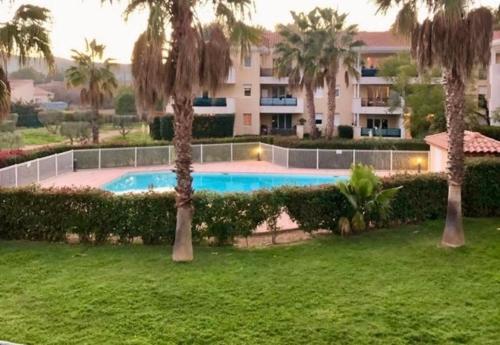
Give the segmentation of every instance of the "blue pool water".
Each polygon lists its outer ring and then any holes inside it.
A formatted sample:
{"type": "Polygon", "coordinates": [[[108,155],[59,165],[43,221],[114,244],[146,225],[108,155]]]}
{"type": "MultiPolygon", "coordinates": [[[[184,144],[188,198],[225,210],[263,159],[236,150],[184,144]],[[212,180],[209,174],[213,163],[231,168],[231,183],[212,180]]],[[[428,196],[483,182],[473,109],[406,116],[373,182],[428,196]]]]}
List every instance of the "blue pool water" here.
{"type": "MultiPolygon", "coordinates": [[[[346,177],[319,175],[270,174],[230,173],[193,173],[193,187],[195,191],[232,192],[249,192],[262,189],[269,189],[285,185],[292,186],[304,186],[326,184],[334,183],[346,177]]],[[[128,173],[118,178],[103,186],[105,190],[116,193],[140,192],[144,192],[151,189],[161,191],[173,190],[176,183],[176,177],[174,173],[170,172],[148,172],[146,173],[128,173]]]]}

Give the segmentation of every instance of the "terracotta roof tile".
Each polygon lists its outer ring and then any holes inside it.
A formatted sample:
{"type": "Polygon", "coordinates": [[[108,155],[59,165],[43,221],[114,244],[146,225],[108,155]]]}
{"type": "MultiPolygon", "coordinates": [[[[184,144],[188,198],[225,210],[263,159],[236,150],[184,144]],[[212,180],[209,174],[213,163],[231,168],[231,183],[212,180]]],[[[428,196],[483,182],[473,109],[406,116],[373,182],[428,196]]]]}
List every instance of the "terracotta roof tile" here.
{"type": "MultiPolygon", "coordinates": [[[[500,141],[487,137],[477,132],[465,131],[464,138],[464,153],[493,153],[500,154],[500,141]]],[[[448,136],[446,132],[430,135],[425,138],[425,141],[430,145],[436,146],[444,149],[448,149],[448,136]]]]}
{"type": "Polygon", "coordinates": [[[370,32],[362,31],[358,33],[358,39],[363,41],[367,47],[400,47],[409,46],[409,42],[405,38],[395,35],[389,31],[379,32],[370,32]]]}

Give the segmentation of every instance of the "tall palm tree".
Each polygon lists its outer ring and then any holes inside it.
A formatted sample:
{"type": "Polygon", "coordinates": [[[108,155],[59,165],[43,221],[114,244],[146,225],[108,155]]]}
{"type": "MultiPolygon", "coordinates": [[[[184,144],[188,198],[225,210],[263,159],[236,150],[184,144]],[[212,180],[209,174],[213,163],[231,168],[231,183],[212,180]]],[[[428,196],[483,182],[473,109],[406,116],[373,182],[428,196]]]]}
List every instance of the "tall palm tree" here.
{"type": "Polygon", "coordinates": [[[471,8],[472,0],[376,0],[379,6],[379,11],[385,12],[393,5],[400,5],[400,11],[393,26],[395,32],[408,35],[411,39],[412,53],[421,69],[439,66],[443,69],[445,96],[445,104],[449,142],[448,147],[448,182],[449,188],[446,223],[442,239],[442,245],[449,247],[459,247],[465,245],[462,217],[461,187],[463,182],[464,172],[464,133],[465,95],[466,83],[476,66],[487,67],[490,61],[492,36],[493,32],[493,15],[491,10],[485,7],[471,8]],[[420,6],[426,7],[428,16],[422,23],[418,22],[418,11],[420,6]]]}
{"type": "Polygon", "coordinates": [[[117,80],[111,68],[115,65],[112,58],[107,58],[101,63],[98,62],[103,60],[105,46],[97,43],[95,39],[91,41],[85,40],[86,47],[84,52],[80,52],[76,50],[72,50],[73,54],[72,58],[77,66],[71,66],[65,72],[67,87],[82,87],[80,97],[82,104],[91,106],[91,116],[90,120],[92,131],[93,143],[99,143],[99,110],[106,98],[111,98],[117,87],[117,80]]]}
{"type": "Polygon", "coordinates": [[[30,59],[36,56],[41,56],[50,68],[53,69],[54,63],[54,58],[51,51],[49,33],[47,26],[50,20],[50,11],[46,8],[30,5],[23,5],[18,8],[13,17],[10,21],[0,24],[0,121],[4,119],[9,115],[11,102],[10,97],[10,85],[8,79],[7,63],[12,56],[16,55],[21,66],[26,66],[30,59]]]}
{"type": "MultiPolygon", "coordinates": [[[[138,113],[144,121],[151,123],[153,119],[156,107],[162,99],[163,91],[162,85],[164,77],[163,58],[164,46],[166,41],[165,30],[165,20],[166,14],[163,10],[161,3],[157,2],[151,2],[147,4],[149,13],[147,29],[141,34],[134,45],[132,56],[132,74],[134,81],[134,87],[136,98],[136,102],[138,113]]],[[[126,13],[126,18],[135,9],[129,7],[126,13]]]]}
{"type": "Polygon", "coordinates": [[[320,58],[320,65],[324,70],[324,74],[327,87],[328,110],[325,134],[328,139],[332,138],[334,131],[334,120],[336,109],[336,96],[337,76],[341,66],[345,69],[344,79],[347,86],[349,85],[350,76],[359,79],[359,72],[357,68],[357,54],[356,49],[362,46],[364,43],[356,38],[358,32],[357,25],[346,25],[347,14],[341,14],[335,10],[330,8],[316,8],[317,18],[316,30],[322,43],[322,48],[320,58]]]}
{"type": "Polygon", "coordinates": [[[129,0],[127,12],[130,13],[137,9],[143,8],[154,2],[162,12],[168,31],[168,52],[161,80],[156,81],[163,90],[164,99],[172,99],[174,114],[175,130],[174,145],[176,152],[176,170],[177,180],[176,195],[177,217],[176,234],[172,257],[175,262],[184,262],[193,260],[193,254],[191,230],[193,213],[191,164],[192,160],[191,144],[192,140],[192,126],[194,114],[193,101],[197,88],[202,87],[214,92],[222,85],[227,78],[231,64],[231,45],[237,46],[241,51],[241,57],[249,52],[252,44],[260,41],[260,31],[245,24],[244,20],[248,13],[253,0],[213,0],[209,2],[204,0],[129,0]],[[206,29],[196,15],[197,8],[208,3],[213,5],[216,21],[206,29]]]}
{"type": "Polygon", "coordinates": [[[315,138],[319,135],[316,126],[315,112],[314,93],[316,89],[323,86],[324,76],[323,71],[320,65],[321,43],[314,31],[315,11],[310,12],[309,14],[301,13],[296,13],[292,11],[293,24],[287,25],[278,25],[278,31],[283,39],[276,47],[277,59],[275,60],[277,72],[279,77],[289,77],[289,88],[295,90],[299,89],[305,91],[305,98],[306,110],[311,138],[315,138]]]}

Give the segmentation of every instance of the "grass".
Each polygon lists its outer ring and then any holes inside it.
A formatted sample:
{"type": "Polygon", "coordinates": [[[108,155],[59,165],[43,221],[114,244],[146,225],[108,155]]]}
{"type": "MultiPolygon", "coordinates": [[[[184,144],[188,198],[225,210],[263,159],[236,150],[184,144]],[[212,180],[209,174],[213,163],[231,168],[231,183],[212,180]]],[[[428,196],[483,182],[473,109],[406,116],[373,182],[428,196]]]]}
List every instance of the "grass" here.
{"type": "Polygon", "coordinates": [[[63,142],[67,139],[57,134],[49,133],[45,127],[40,128],[20,128],[15,131],[21,134],[22,140],[23,145],[43,145],[63,142]]]}
{"type": "Polygon", "coordinates": [[[437,246],[443,225],[440,221],[390,230],[384,230],[345,239],[334,237],[314,240],[300,245],[257,250],[240,250],[229,248],[196,248],[196,262],[186,265],[173,265],[169,259],[169,249],[161,247],[125,246],[72,246],[61,244],[14,242],[0,242],[0,339],[29,344],[346,344],[497,344],[500,337],[500,219],[466,219],[468,247],[456,250],[445,250],[437,246]]]}
{"type": "Polygon", "coordinates": [[[132,146],[137,146],[154,143],[154,141],[148,133],[142,131],[141,127],[134,127],[129,134],[127,134],[125,138],[120,135],[112,137],[102,141],[108,144],[126,144],[132,146]]]}

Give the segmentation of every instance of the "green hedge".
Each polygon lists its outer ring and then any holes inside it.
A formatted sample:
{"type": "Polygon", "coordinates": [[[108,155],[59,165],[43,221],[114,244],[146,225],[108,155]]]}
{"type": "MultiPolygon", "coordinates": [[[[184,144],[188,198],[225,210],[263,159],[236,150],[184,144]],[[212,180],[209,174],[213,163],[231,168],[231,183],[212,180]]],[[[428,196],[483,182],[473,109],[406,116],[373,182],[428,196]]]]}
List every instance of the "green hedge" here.
{"type": "Polygon", "coordinates": [[[473,129],[478,132],[479,132],[484,135],[489,137],[500,141],[500,126],[479,126],[473,129]]]}
{"type": "Polygon", "coordinates": [[[38,116],[38,111],[37,107],[33,104],[13,103],[11,109],[11,113],[17,113],[18,115],[17,123],[17,127],[21,127],[36,128],[43,127],[43,124],[39,121],[38,116]]]}
{"type": "MultiPolygon", "coordinates": [[[[199,116],[195,116],[193,122],[193,138],[213,138],[232,137],[234,133],[234,121],[235,117],[233,113],[229,115],[199,116]]],[[[172,140],[174,136],[173,116],[156,117],[151,127],[150,133],[153,139],[156,140],[172,140]]]]}
{"type": "Polygon", "coordinates": [[[423,140],[407,139],[395,140],[397,139],[362,139],[358,140],[340,139],[339,138],[330,140],[325,139],[309,140],[308,139],[302,140],[295,137],[275,137],[273,141],[275,145],[285,147],[297,148],[324,149],[338,149],[377,150],[401,150],[424,151],[428,151],[429,147],[423,140]]]}
{"type": "MultiPolygon", "coordinates": [[[[76,233],[84,240],[94,238],[98,243],[106,240],[109,235],[115,235],[124,243],[141,236],[145,244],[172,243],[175,229],[175,200],[173,193],[116,196],[100,190],[39,190],[30,188],[25,189],[0,189],[0,239],[18,239],[56,241],[64,241],[67,233],[76,233]]],[[[336,232],[338,219],[351,211],[349,203],[334,185],[307,188],[285,187],[270,191],[263,191],[247,194],[228,194],[196,193],[194,199],[196,211],[193,223],[193,237],[198,241],[204,238],[215,238],[218,244],[230,243],[234,236],[249,236],[255,228],[267,220],[274,220],[284,210],[306,231],[324,229],[336,232]]],[[[382,180],[385,187],[403,186],[393,203],[391,223],[395,224],[419,222],[429,219],[444,218],[446,211],[447,183],[444,175],[429,174],[398,176],[382,180]]],[[[465,216],[500,216],[500,159],[468,162],[463,193],[463,208],[465,216]]]]}
{"type": "Polygon", "coordinates": [[[354,130],[352,126],[348,126],[343,125],[339,126],[338,127],[338,132],[339,138],[346,139],[353,139],[354,135],[354,130]]]}

